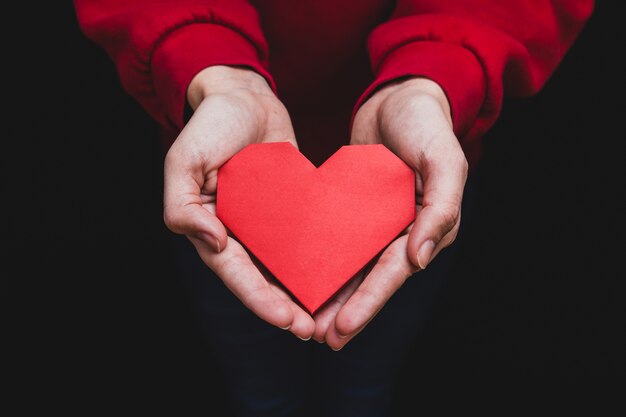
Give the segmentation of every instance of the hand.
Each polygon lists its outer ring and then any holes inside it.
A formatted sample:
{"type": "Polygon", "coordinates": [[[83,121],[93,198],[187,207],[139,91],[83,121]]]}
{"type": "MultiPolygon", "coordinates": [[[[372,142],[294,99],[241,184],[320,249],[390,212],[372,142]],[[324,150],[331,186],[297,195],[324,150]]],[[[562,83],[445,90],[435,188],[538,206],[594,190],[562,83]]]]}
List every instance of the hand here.
{"type": "Polygon", "coordinates": [[[335,299],[316,315],[316,329],[313,337],[319,341],[324,341],[335,350],[342,348],[367,325],[405,281],[418,270],[424,269],[441,250],[452,243],[456,237],[460,222],[462,197],[468,169],[466,158],[453,132],[449,104],[443,90],[434,81],[415,77],[389,84],[380,89],[360,108],[355,116],[351,136],[351,144],[384,144],[414,169],[416,176],[416,219],[406,232],[390,244],[365,272],[356,277],[335,299]]]}
{"type": "Polygon", "coordinates": [[[228,234],[224,226],[215,215],[217,176],[218,169],[231,157],[248,144],[264,142],[289,141],[296,147],[295,137],[289,116],[284,106],[277,98],[263,77],[251,70],[224,66],[212,66],[202,71],[193,78],[186,97],[194,113],[169,150],[165,158],[164,185],[164,219],[167,226],[174,232],[186,235],[193,244],[204,263],[216,273],[230,290],[252,311],[262,319],[278,327],[289,330],[295,335],[303,339],[310,339],[314,329],[314,320],[301,308],[266,274],[261,273],[244,248],[228,234]]]}

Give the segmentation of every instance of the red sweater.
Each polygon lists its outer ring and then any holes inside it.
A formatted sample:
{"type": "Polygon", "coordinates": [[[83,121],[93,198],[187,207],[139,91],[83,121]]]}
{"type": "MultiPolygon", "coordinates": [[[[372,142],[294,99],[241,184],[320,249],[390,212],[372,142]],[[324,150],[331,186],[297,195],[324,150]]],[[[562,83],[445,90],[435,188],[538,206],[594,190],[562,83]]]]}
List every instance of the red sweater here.
{"type": "Polygon", "coordinates": [[[348,143],[350,123],[356,109],[379,84],[402,76],[415,75],[428,77],[439,83],[447,94],[452,110],[454,129],[472,166],[480,157],[480,139],[498,117],[504,96],[520,97],[534,94],[545,84],[593,11],[593,0],[397,0],[132,0],[74,0],[80,26],[88,37],[104,47],[115,63],[123,86],[166,131],[166,144],[170,144],[184,124],[186,88],[195,74],[205,67],[218,64],[245,65],[264,75],[290,113],[301,150],[316,164],[321,163],[340,146],[348,143]]]}

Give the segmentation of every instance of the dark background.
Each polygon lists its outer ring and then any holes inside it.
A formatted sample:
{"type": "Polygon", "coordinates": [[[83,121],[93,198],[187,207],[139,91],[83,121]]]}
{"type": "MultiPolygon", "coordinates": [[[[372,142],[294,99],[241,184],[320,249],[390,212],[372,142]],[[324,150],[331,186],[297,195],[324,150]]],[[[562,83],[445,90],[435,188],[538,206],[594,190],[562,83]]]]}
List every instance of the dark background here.
{"type": "MultiPolygon", "coordinates": [[[[3,265],[12,346],[16,348],[8,363],[17,367],[13,386],[31,394],[25,405],[101,408],[133,407],[145,411],[160,411],[167,407],[213,409],[227,407],[221,376],[196,327],[196,320],[173,265],[169,233],[161,221],[162,153],[155,124],[120,87],[113,65],[104,52],[80,33],[70,3],[40,9],[34,18],[10,36],[5,84],[9,105],[1,164],[6,247],[3,265]]],[[[501,117],[486,137],[475,217],[454,272],[443,289],[428,326],[405,367],[397,405],[447,404],[435,402],[444,393],[448,399],[472,392],[478,400],[490,398],[494,391],[516,393],[543,387],[545,392],[564,387],[607,386],[624,379],[624,294],[619,287],[624,278],[624,157],[618,146],[624,143],[624,65],[616,58],[625,54],[618,2],[599,2],[594,16],[545,88],[535,98],[506,100],[501,117]]]]}

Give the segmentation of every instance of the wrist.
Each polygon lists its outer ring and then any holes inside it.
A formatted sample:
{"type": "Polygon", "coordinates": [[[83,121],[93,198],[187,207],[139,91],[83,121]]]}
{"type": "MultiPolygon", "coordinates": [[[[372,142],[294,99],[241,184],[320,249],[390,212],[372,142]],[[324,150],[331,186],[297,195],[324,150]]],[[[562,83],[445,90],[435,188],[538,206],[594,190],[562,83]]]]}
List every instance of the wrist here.
{"type": "Polygon", "coordinates": [[[444,91],[439,84],[432,80],[424,77],[411,76],[386,83],[379,88],[368,101],[374,100],[382,103],[391,96],[397,93],[405,93],[410,92],[417,95],[428,96],[437,102],[447,115],[450,115],[450,104],[444,91]]]}
{"type": "Polygon", "coordinates": [[[211,94],[222,94],[243,89],[256,94],[274,94],[266,79],[255,71],[250,68],[220,65],[214,65],[206,68],[196,74],[189,84],[187,91],[187,100],[191,108],[195,110],[204,99],[211,94]]]}

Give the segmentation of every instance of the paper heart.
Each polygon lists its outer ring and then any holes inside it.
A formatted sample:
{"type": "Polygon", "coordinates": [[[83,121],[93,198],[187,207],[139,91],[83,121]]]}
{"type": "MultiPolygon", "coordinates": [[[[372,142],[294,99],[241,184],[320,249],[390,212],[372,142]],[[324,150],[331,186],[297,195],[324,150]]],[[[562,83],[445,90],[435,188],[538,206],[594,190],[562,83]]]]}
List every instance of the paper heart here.
{"type": "Polygon", "coordinates": [[[284,286],[311,314],[315,312],[406,228],[415,219],[415,173],[400,159],[383,145],[361,145],[343,146],[322,165],[317,168],[289,142],[249,145],[224,164],[218,172],[217,205],[217,216],[234,235],[284,286]]]}

